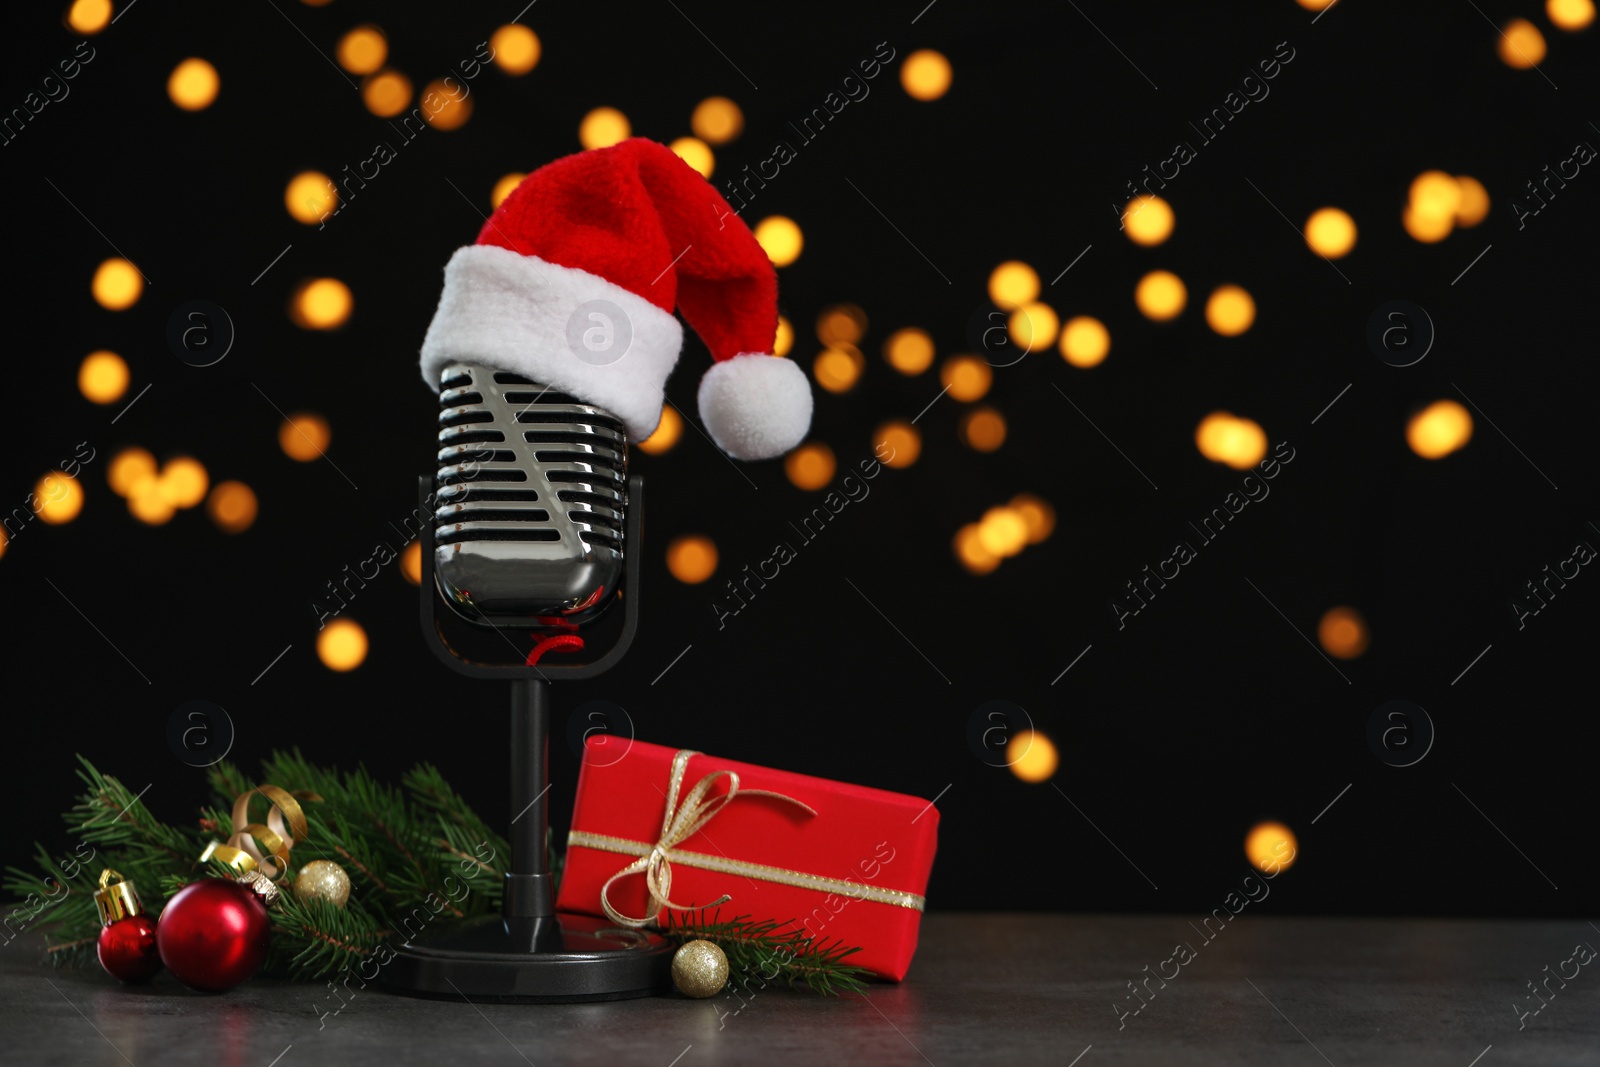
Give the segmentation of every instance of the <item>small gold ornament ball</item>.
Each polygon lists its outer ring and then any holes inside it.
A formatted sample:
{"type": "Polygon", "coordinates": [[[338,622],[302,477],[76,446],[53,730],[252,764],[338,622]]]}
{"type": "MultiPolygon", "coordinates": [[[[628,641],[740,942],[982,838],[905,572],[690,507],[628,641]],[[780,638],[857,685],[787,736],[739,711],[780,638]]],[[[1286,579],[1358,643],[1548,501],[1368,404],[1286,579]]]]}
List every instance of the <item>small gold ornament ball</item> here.
{"type": "Polygon", "coordinates": [[[315,860],[302,867],[293,882],[293,893],[299,901],[323,900],[342,908],[347,903],[351,889],[351,882],[345,871],[336,863],[326,860],[315,860]]]}
{"type": "Polygon", "coordinates": [[[681,993],[694,998],[710,998],[721,992],[728,980],[729,966],[723,950],[714,943],[703,940],[694,940],[681,945],[674,954],[671,968],[674,985],[681,993]]]}

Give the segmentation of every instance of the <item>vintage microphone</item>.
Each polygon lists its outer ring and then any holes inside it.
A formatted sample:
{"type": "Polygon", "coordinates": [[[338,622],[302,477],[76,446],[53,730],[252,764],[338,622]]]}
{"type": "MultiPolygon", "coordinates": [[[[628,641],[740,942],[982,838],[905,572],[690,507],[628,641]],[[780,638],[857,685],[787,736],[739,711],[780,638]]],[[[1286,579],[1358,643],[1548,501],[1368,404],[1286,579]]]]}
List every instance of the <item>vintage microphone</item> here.
{"type": "Polygon", "coordinates": [[[626,474],[626,431],[620,419],[599,407],[577,402],[518,375],[479,364],[452,361],[441,370],[437,470],[430,487],[423,479],[423,628],[430,647],[461,674],[512,679],[510,849],[501,913],[434,938],[417,937],[403,945],[384,972],[386,985],[413,994],[525,1001],[605,1000],[647,995],[667,987],[672,945],[657,935],[615,927],[603,919],[555,913],[547,850],[549,678],[591,678],[616,662],[631,642],[637,619],[637,567],[641,481],[626,474]],[[543,649],[578,645],[590,658],[579,664],[544,662],[543,649]]]}

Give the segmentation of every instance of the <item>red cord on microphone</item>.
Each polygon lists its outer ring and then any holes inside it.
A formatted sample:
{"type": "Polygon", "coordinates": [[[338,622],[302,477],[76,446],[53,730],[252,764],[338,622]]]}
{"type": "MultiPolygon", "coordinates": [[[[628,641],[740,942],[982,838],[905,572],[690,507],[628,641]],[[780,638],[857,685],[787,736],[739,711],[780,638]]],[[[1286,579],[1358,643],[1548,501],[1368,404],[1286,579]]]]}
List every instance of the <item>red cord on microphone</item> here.
{"type": "Polygon", "coordinates": [[[549,635],[539,638],[526,657],[526,666],[536,666],[540,658],[548,651],[568,652],[581,650],[584,646],[583,638],[575,633],[549,635]]]}

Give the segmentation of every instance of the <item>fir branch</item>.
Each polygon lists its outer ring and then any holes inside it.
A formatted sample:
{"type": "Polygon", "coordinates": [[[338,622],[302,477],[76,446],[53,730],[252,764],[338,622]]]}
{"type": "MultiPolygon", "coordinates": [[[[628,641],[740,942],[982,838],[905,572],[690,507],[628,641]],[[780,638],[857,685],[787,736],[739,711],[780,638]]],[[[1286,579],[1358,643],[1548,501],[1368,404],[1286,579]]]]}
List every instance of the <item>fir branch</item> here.
{"type": "Polygon", "coordinates": [[[347,868],[353,891],[345,907],[294,898],[291,877],[280,881],[280,897],[271,907],[273,935],[265,971],[302,979],[325,978],[348,972],[387,939],[402,937],[421,914],[442,931],[462,918],[491,912],[498,907],[509,848],[430,765],[419,766],[404,777],[404,788],[382,785],[363,766],[347,772],[315,766],[297,751],[275,752],[262,763],[262,777],[252,780],[224,760],[206,772],[216,801],[200,808],[197,819],[183,825],[163,824],[129,789],[80,758],[83,791],[64,818],[79,845],[75,855],[56,860],[39,845],[33,871],[11,867],[0,882],[11,903],[1,938],[39,927],[52,935],[44,956],[55,964],[82,965],[93,961],[100,923],[92,898],[101,869],[110,866],[138,885],[150,914],[190,882],[209,876],[232,878],[238,873],[221,864],[198,865],[197,858],[207,842],[230,837],[234,799],[265,780],[300,795],[310,833],[293,847],[292,867],[298,868],[312,858],[327,857],[347,868]]]}
{"type": "Polygon", "coordinates": [[[699,939],[710,941],[722,948],[729,962],[730,984],[746,986],[758,980],[763,988],[769,981],[781,978],[791,987],[801,984],[822,995],[863,991],[867,971],[843,962],[860,949],[817,939],[791,920],[781,923],[776,920],[752,920],[748,915],[722,921],[719,910],[708,921],[702,908],[692,915],[679,916],[668,910],[666,922],[659,927],[661,935],[680,944],[699,939]]]}

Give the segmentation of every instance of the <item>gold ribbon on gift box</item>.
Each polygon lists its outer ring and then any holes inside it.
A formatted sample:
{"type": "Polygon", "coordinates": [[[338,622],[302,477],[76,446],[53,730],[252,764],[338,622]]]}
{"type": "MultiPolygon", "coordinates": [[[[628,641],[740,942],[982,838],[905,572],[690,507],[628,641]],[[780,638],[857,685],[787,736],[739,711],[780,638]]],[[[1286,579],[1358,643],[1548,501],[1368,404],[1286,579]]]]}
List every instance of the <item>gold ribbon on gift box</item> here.
{"type": "Polygon", "coordinates": [[[711,821],[725,807],[740,797],[763,797],[791,804],[814,816],[816,812],[806,804],[778,792],[740,788],[738,772],[723,770],[705,775],[678,801],[690,758],[700,753],[688,749],[678,751],[673,760],[661,833],[654,844],[578,830],[570,832],[567,844],[639,857],[610,877],[601,889],[601,903],[607,917],[616,924],[639,929],[652,922],[663,906],[678,912],[718,906],[733,900],[728,893],[705,905],[684,906],[671,901],[672,863],[794,887],[838,894],[922,912],[926,900],[919,894],[864,885],[856,882],[681,849],[679,845],[711,821]],[[649,907],[645,917],[623,915],[609,900],[609,891],[621,878],[644,873],[649,894],[649,907]],[[725,777],[729,783],[726,793],[707,799],[711,789],[725,777]]]}

